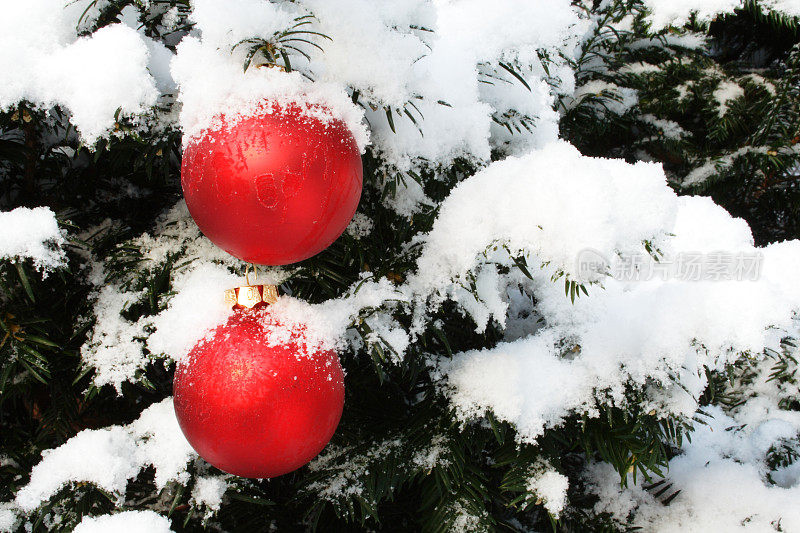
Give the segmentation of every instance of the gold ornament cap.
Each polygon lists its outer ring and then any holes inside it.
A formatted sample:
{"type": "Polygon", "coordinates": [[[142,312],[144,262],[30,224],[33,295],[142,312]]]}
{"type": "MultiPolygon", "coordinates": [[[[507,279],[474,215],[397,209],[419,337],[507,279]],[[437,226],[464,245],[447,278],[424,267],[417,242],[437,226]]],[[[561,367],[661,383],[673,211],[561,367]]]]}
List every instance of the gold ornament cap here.
{"type": "Polygon", "coordinates": [[[248,309],[273,304],[278,299],[278,291],[276,286],[266,284],[252,285],[248,285],[232,288],[225,291],[224,295],[225,303],[235,309],[247,308],[248,309]]]}

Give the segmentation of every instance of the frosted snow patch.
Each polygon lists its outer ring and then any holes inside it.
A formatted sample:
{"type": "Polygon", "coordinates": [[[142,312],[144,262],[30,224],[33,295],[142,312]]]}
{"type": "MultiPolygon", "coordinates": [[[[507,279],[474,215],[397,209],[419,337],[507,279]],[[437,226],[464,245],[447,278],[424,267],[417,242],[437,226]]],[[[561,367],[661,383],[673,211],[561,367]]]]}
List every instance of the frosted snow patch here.
{"type": "Polygon", "coordinates": [[[96,370],[92,380],[98,387],[109,384],[114,386],[121,395],[121,384],[130,379],[148,363],[142,352],[142,344],[138,339],[146,337],[145,330],[147,317],[141,318],[135,322],[128,321],[121,313],[142,296],[143,292],[124,292],[114,285],[107,285],[100,290],[93,307],[96,320],[88,339],[81,348],[81,357],[83,362],[96,370]]]}
{"type": "Polygon", "coordinates": [[[425,246],[417,265],[417,272],[408,282],[414,292],[426,294],[440,287],[449,286],[450,280],[464,276],[476,266],[491,245],[505,244],[512,252],[524,251],[536,260],[573,275],[577,273],[577,259],[582,249],[593,248],[611,257],[618,252],[642,250],[642,241],[649,239],[658,240],[664,237],[665,229],[672,226],[676,212],[675,194],[668,188],[661,165],[641,162],[631,165],[621,160],[584,157],[568,143],[559,141],[521,157],[511,157],[493,164],[457,185],[443,203],[432,230],[425,239],[425,246]]]}
{"type": "Polygon", "coordinates": [[[15,513],[11,504],[5,503],[0,503],[0,532],[5,533],[12,533],[17,525],[18,519],[17,514],[15,513]]]}
{"type": "Polygon", "coordinates": [[[800,17],[800,3],[796,0],[763,0],[763,3],[767,8],[779,13],[792,17],[800,17]]]}
{"type": "Polygon", "coordinates": [[[728,110],[730,102],[744,96],[744,90],[737,83],[730,81],[722,81],[712,94],[718,106],[718,112],[720,116],[724,116],[728,110]]]}
{"type": "Polygon", "coordinates": [[[362,213],[357,212],[346,229],[347,233],[357,239],[360,239],[369,235],[374,227],[374,222],[369,217],[362,213]]]}
{"type": "Polygon", "coordinates": [[[793,317],[800,308],[800,292],[790,267],[800,261],[800,243],[793,241],[756,248],[746,222],[734,218],[706,197],[677,197],[667,186],[660,166],[584,157],[563,142],[524,156],[495,163],[459,184],[442,204],[439,216],[425,242],[416,272],[401,289],[417,300],[437,293],[458,301],[480,326],[492,316],[502,324],[505,320],[507,286],[520,284],[537,299],[536,314],[527,326],[515,323],[515,339],[485,350],[464,352],[437,363],[452,403],[464,420],[482,416],[488,410],[517,427],[519,440],[532,442],[548,428],[559,424],[572,413],[593,412],[596,400],[625,403],[625,385],[643,386],[652,381],[664,384],[669,393],[652,397],[655,412],[691,415],[705,383],[697,377],[704,367],[719,369],[743,353],[760,354],[766,347],[778,351],[781,337],[798,333],[793,317]],[[762,268],[755,278],[706,280],[657,277],[636,281],[601,276],[589,288],[589,296],[572,301],[564,296],[564,284],[551,281],[553,271],[573,275],[582,250],[590,249],[607,258],[629,253],[642,254],[645,240],[662,254],[661,263],[682,253],[735,258],[743,254],[757,258],[762,268]],[[526,252],[529,266],[541,261],[545,268],[531,268],[532,280],[511,275],[499,276],[490,262],[513,264],[495,245],[504,243],[511,253],[526,252]],[[475,284],[475,294],[459,288],[453,279],[475,284]],[[676,375],[683,387],[668,387],[676,375]]]}
{"type": "MultiPolygon", "coordinates": [[[[303,330],[303,341],[309,350],[341,349],[345,347],[345,334],[347,329],[363,309],[377,308],[393,300],[405,301],[408,297],[384,277],[377,281],[365,280],[357,284],[358,290],[352,290],[341,297],[317,304],[313,304],[288,296],[281,296],[270,308],[270,317],[286,327],[271,329],[269,342],[277,343],[286,342],[284,336],[299,328],[303,330]]],[[[397,356],[401,357],[409,341],[407,333],[389,318],[374,317],[370,323],[378,327],[378,335],[382,336],[397,352],[397,356]]]]}
{"type": "Polygon", "coordinates": [[[44,451],[42,460],[32,469],[29,482],[16,493],[15,502],[24,512],[31,512],[54,495],[65,486],[73,482],[89,482],[123,499],[128,480],[135,478],[144,467],[153,466],[155,470],[155,485],[160,491],[169,481],[188,482],[187,463],[197,455],[183,436],[174,413],[172,398],[168,398],[145,409],[137,420],[126,426],[112,426],[103,429],[82,431],[57,448],[44,451]]]}
{"type": "Polygon", "coordinates": [[[4,2],[0,18],[0,46],[5,51],[0,57],[0,109],[6,110],[25,99],[45,108],[60,105],[71,111],[71,119],[86,144],[91,145],[114,128],[116,111],[120,109],[123,115],[131,116],[146,112],[155,103],[158,96],[155,81],[148,71],[149,52],[142,35],[122,24],[109,25],[88,36],[78,38],[75,28],[85,6],[82,2],[73,2],[68,5],[62,0],[30,0],[25,2],[4,2]]]}
{"type": "MultiPolygon", "coordinates": [[[[721,14],[732,13],[736,8],[744,6],[743,0],[644,0],[645,5],[649,8],[650,12],[648,18],[654,31],[658,31],[669,26],[682,26],[688,22],[693,13],[700,23],[708,22],[721,14]]],[[[796,0],[763,0],[758,3],[766,10],[792,17],[800,16],[800,3],[796,0]]]]}
{"type": "Polygon", "coordinates": [[[191,498],[194,503],[199,506],[205,506],[208,510],[209,514],[219,510],[221,505],[224,494],[227,489],[227,483],[223,476],[201,476],[196,479],[194,489],[193,487],[191,498]]]}
{"type": "Polygon", "coordinates": [[[678,140],[690,134],[685,130],[676,122],[669,120],[658,118],[651,114],[643,114],[640,118],[645,122],[655,127],[659,130],[659,134],[664,136],[667,139],[678,140]]]}
{"type": "Polygon", "coordinates": [[[752,427],[742,426],[740,420],[725,413],[717,406],[704,408],[712,418],[704,418],[705,424],[697,425],[690,441],[685,440],[680,454],[670,461],[668,479],[673,485],[671,491],[681,491],[666,507],[654,495],[629,481],[628,488],[621,490],[618,475],[609,464],[601,463],[590,467],[587,472],[588,485],[600,498],[595,510],[609,513],[623,520],[632,514],[634,525],[658,533],[721,531],[776,531],[776,523],[784,531],[800,530],[800,513],[795,502],[800,494],[800,487],[773,485],[764,479],[765,455],[770,445],[779,443],[781,438],[798,433],[797,420],[794,424],[766,419],[752,427]]]}
{"type": "Polygon", "coordinates": [[[638,102],[638,94],[636,90],[625,87],[621,87],[615,84],[602,80],[592,80],[577,88],[572,97],[573,104],[566,104],[570,107],[586,98],[591,96],[602,97],[603,105],[598,107],[603,110],[607,110],[618,115],[622,115],[634,107],[638,102]]]}
{"type": "Polygon", "coordinates": [[[156,330],[147,338],[146,346],[153,353],[164,353],[176,361],[182,359],[207,332],[225,320],[231,313],[230,307],[226,305],[222,296],[225,290],[242,284],[241,278],[231,273],[225,268],[218,265],[201,263],[192,269],[181,272],[176,275],[173,284],[176,293],[169,303],[167,309],[152,317],[150,323],[156,330]]]}
{"type": "Polygon", "coordinates": [[[428,32],[416,31],[411,27],[432,27],[435,22],[435,14],[432,4],[426,0],[387,1],[363,0],[302,0],[302,5],[311,11],[319,21],[319,31],[332,39],[319,42],[326,52],[314,56],[309,68],[319,76],[319,80],[343,84],[355,88],[369,98],[391,106],[402,107],[414,95],[409,83],[414,79],[415,63],[429,53],[429,45],[425,42],[428,32]]]}
{"type": "Polygon", "coordinates": [[[559,472],[546,462],[542,461],[532,467],[532,473],[525,488],[536,497],[537,502],[544,506],[548,513],[557,519],[567,504],[567,493],[569,486],[569,479],[564,475],[559,472]]]}
{"type": "Polygon", "coordinates": [[[64,265],[66,257],[62,247],[66,241],[63,233],[59,228],[55,215],[51,209],[47,207],[26,208],[20,207],[8,212],[0,212],[0,259],[31,259],[36,268],[47,271],[64,265]]]}
{"type": "Polygon", "coordinates": [[[699,2],[695,0],[644,0],[645,5],[649,8],[650,12],[648,19],[654,31],[658,31],[671,25],[681,26],[687,23],[693,13],[700,22],[708,22],[720,14],[729,13],[743,4],[742,0],[703,0],[699,2]]]}
{"type": "Polygon", "coordinates": [[[106,533],[110,531],[117,533],[172,533],[171,524],[168,518],[149,510],[143,511],[126,511],[118,513],[93,517],[86,515],[75,528],[73,533],[106,533]]]}
{"type": "Polygon", "coordinates": [[[515,424],[521,441],[533,442],[546,428],[557,426],[572,413],[593,412],[595,399],[624,403],[626,383],[643,386],[651,379],[668,385],[672,376],[679,375],[684,387],[669,393],[683,398],[665,398],[653,404],[658,413],[692,415],[705,383],[689,377],[700,374],[703,367],[719,369],[743,353],[759,354],[766,347],[778,349],[782,334],[797,331],[791,317],[800,305],[800,291],[791,284],[790,265],[800,259],[798,242],[762,249],[764,265],[759,281],[699,282],[662,281],[619,283],[606,282],[604,287],[571,304],[560,287],[545,279],[536,285],[542,315],[548,325],[517,341],[501,343],[491,349],[458,353],[450,360],[439,361],[451,401],[464,420],[480,416],[488,409],[498,418],[515,424]],[[565,348],[561,339],[571,339],[565,348]]]}

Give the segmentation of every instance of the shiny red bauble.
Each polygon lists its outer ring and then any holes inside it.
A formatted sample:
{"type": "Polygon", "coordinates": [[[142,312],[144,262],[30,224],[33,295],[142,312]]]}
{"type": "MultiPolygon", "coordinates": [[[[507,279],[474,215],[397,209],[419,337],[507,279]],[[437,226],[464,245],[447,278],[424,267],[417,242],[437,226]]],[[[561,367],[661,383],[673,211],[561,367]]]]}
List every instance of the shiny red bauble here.
{"type": "Polygon", "coordinates": [[[174,408],[182,431],[193,448],[208,462],[222,470],[239,476],[253,478],[271,478],[298,469],[320,453],[334,433],[342,413],[344,401],[343,371],[337,355],[331,351],[309,351],[298,335],[277,345],[270,345],[270,329],[280,328],[269,315],[268,308],[238,310],[228,320],[195,346],[187,357],[178,363],[174,381],[174,408]]]}
{"type": "Polygon", "coordinates": [[[218,246],[241,260],[263,265],[282,265],[304,260],[324,250],[344,231],[356,211],[362,188],[362,164],[358,147],[350,129],[339,119],[321,120],[302,105],[277,106],[267,103],[255,114],[228,125],[223,115],[216,126],[190,141],[184,150],[181,173],[182,188],[191,215],[203,233],[218,246]]]}

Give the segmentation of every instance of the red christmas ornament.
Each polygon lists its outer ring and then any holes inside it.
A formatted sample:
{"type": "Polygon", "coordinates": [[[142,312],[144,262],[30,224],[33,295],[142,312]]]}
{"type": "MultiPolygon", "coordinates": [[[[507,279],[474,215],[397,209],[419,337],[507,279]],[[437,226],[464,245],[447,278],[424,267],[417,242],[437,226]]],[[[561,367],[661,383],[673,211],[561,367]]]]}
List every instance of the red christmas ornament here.
{"type": "Polygon", "coordinates": [[[324,250],[345,230],[357,209],[362,187],[362,165],[358,147],[352,134],[342,121],[334,119],[325,122],[311,115],[299,105],[271,106],[267,102],[260,112],[227,126],[223,115],[221,124],[189,142],[184,152],[181,171],[182,187],[189,211],[203,233],[218,246],[240,259],[256,264],[279,265],[302,261],[324,250]]]}
{"type": "Polygon", "coordinates": [[[205,460],[222,470],[239,476],[253,478],[270,478],[296,470],[308,462],[324,448],[334,433],[342,413],[344,401],[343,372],[337,355],[332,351],[321,351],[307,354],[303,344],[295,340],[271,347],[267,341],[268,329],[278,326],[264,307],[253,309],[238,309],[227,321],[194,347],[188,356],[177,365],[174,382],[174,406],[179,424],[188,441],[205,460]]]}

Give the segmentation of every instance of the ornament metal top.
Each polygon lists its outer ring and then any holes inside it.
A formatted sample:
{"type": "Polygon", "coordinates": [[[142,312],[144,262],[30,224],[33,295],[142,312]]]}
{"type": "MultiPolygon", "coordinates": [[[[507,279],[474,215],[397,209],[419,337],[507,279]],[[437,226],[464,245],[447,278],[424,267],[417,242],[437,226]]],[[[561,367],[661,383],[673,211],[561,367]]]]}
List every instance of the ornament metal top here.
{"type": "Polygon", "coordinates": [[[311,107],[298,104],[283,106],[267,102],[252,115],[232,121],[220,116],[219,123],[188,143],[183,154],[181,182],[188,209],[203,233],[218,246],[238,258],[251,263],[269,265],[282,265],[304,260],[322,251],[341,235],[353,217],[359,201],[362,187],[362,163],[357,143],[347,126],[339,119],[321,120],[311,107]]]}
{"type": "Polygon", "coordinates": [[[278,294],[277,287],[273,285],[262,285],[264,284],[252,285],[247,285],[229,289],[224,292],[225,303],[235,309],[250,309],[271,304],[277,302],[278,294]]]}

